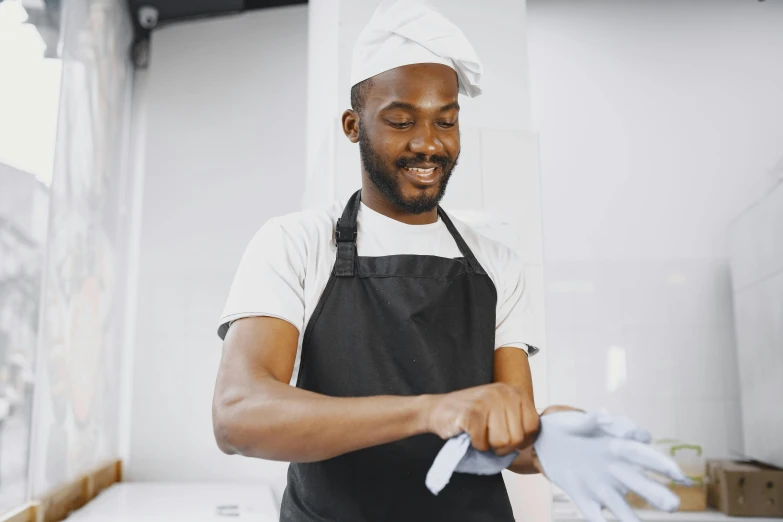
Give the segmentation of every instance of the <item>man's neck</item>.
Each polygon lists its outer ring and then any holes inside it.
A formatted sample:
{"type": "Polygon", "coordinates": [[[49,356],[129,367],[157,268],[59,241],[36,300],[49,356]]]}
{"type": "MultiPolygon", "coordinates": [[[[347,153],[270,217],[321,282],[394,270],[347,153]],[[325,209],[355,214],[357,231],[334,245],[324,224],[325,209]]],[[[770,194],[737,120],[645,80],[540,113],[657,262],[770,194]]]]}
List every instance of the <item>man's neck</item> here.
{"type": "Polygon", "coordinates": [[[437,207],[429,211],[419,214],[411,214],[399,209],[390,203],[377,189],[371,182],[363,180],[361,198],[361,202],[372,210],[390,218],[411,225],[419,225],[435,223],[438,220],[437,207]]]}

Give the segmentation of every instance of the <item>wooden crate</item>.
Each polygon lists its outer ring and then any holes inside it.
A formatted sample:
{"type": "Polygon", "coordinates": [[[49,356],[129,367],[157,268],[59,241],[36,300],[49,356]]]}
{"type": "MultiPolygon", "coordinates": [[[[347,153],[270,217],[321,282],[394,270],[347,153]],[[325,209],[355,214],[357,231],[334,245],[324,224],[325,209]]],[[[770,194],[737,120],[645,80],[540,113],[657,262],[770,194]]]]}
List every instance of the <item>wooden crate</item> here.
{"type": "MultiPolygon", "coordinates": [[[[705,511],[707,508],[707,489],[706,485],[685,486],[675,485],[670,485],[669,489],[673,491],[680,499],[680,506],[678,511],[705,511]]],[[[640,509],[654,509],[648,503],[633,492],[629,492],[626,496],[626,499],[633,508],[640,509]]]]}

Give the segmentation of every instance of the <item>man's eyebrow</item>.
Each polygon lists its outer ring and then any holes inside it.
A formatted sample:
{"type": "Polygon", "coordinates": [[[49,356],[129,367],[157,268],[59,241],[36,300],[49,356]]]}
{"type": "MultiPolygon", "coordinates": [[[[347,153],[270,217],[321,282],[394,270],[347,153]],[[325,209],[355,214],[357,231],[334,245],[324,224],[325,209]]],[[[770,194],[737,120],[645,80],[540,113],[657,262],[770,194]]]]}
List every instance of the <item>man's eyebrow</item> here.
{"type": "Polygon", "coordinates": [[[381,109],[381,111],[385,111],[389,110],[396,109],[408,110],[414,112],[416,111],[416,107],[410,103],[395,101],[391,102],[381,109]]]}
{"type": "MultiPolygon", "coordinates": [[[[394,109],[398,109],[407,110],[414,112],[418,109],[414,105],[406,102],[393,101],[391,102],[381,109],[381,112],[394,109]]],[[[453,109],[458,109],[459,111],[460,107],[457,101],[455,101],[440,108],[438,112],[444,112],[453,109]]]]}

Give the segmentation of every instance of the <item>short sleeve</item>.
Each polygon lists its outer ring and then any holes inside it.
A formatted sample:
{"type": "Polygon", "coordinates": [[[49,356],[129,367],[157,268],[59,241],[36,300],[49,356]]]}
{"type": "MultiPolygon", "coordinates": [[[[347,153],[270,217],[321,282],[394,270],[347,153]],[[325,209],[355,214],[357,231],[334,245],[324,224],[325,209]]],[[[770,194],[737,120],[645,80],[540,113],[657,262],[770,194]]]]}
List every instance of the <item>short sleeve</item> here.
{"type": "Polygon", "coordinates": [[[530,299],[530,291],[526,283],[524,272],[524,267],[519,256],[509,249],[503,263],[499,287],[497,288],[498,298],[496,318],[495,349],[502,347],[516,347],[525,349],[530,357],[538,352],[540,344],[536,322],[531,312],[530,299]]]}
{"type": "Polygon", "coordinates": [[[231,322],[244,317],[261,316],[275,317],[291,323],[301,332],[304,320],[304,290],[305,260],[296,244],[274,218],[263,225],[251,240],[242,257],[232,283],[218,329],[219,338],[224,339],[231,322]]]}

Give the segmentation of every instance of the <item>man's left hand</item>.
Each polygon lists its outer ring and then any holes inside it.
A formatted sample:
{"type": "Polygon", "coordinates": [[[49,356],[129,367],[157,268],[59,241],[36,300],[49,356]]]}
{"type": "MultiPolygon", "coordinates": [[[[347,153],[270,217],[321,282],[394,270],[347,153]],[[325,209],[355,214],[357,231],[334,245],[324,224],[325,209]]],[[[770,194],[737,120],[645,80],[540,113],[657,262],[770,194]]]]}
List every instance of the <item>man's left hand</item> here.
{"type": "Polygon", "coordinates": [[[648,446],[649,434],[636,428],[628,419],[614,418],[603,412],[587,413],[561,410],[552,415],[543,415],[541,421],[541,432],[535,444],[536,464],[547,477],[566,492],[578,508],[590,522],[606,522],[600,510],[607,507],[623,522],[638,522],[638,518],[624,499],[624,495],[629,491],[633,491],[659,509],[673,512],[679,505],[679,499],[667,488],[646,476],[645,471],[656,472],[683,484],[690,482],[673,461],[648,446]]]}

